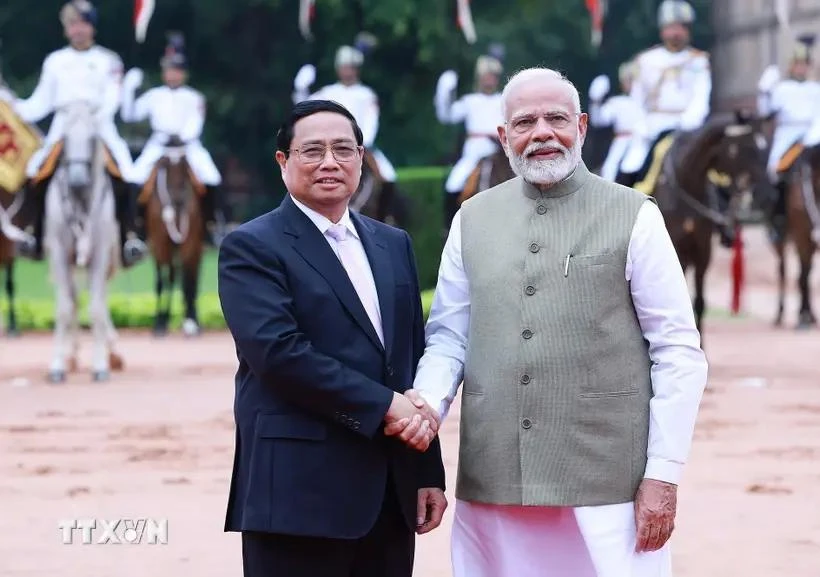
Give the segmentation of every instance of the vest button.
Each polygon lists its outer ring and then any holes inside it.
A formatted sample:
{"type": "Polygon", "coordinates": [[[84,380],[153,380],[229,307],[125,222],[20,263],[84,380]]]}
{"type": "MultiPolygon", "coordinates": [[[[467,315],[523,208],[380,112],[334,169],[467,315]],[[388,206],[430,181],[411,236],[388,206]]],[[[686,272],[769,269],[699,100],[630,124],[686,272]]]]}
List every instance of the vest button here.
{"type": "Polygon", "coordinates": [[[547,208],[543,205],[538,205],[536,210],[539,215],[542,215],[546,213],[547,212],[547,208]]]}
{"type": "Polygon", "coordinates": [[[521,384],[525,385],[529,384],[531,379],[529,375],[525,374],[521,376],[520,380],[521,384]]]}
{"type": "Polygon", "coordinates": [[[525,417],[522,421],[522,426],[524,429],[528,429],[531,428],[532,424],[530,419],[526,418],[525,417]]]}
{"type": "Polygon", "coordinates": [[[528,329],[525,329],[522,333],[522,337],[525,339],[530,339],[533,335],[532,331],[528,329]]]}
{"type": "Polygon", "coordinates": [[[530,246],[529,248],[530,252],[535,253],[537,253],[538,252],[540,248],[538,244],[533,242],[530,246]]]}
{"type": "Polygon", "coordinates": [[[531,286],[527,286],[525,290],[526,294],[530,296],[534,294],[535,294],[536,291],[534,287],[530,285],[531,286]]]}

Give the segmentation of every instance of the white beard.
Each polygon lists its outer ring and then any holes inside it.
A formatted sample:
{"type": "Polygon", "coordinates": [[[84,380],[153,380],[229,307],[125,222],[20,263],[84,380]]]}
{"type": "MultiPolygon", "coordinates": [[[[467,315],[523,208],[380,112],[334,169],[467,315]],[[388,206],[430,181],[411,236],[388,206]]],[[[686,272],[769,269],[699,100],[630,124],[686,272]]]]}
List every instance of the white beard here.
{"type": "Polygon", "coordinates": [[[582,153],[582,141],[577,139],[570,150],[557,142],[545,143],[531,143],[525,150],[522,155],[518,155],[507,146],[505,148],[512,169],[514,173],[530,184],[537,186],[550,186],[562,181],[571,175],[580,162],[582,153]],[[536,160],[530,159],[528,155],[542,148],[558,149],[563,153],[561,157],[554,159],[536,160]]]}

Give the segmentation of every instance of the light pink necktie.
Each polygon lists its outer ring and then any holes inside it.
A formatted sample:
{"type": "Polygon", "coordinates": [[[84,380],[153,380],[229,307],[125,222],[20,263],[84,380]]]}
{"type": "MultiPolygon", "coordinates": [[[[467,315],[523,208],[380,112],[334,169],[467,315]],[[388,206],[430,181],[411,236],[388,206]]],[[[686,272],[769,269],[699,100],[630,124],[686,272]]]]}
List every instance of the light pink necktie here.
{"type": "Polygon", "coordinates": [[[374,284],[370,279],[369,270],[364,268],[368,266],[363,248],[360,252],[355,238],[343,224],[334,224],[327,230],[327,234],[336,240],[338,255],[380,340],[384,344],[380,311],[378,299],[374,284]]]}

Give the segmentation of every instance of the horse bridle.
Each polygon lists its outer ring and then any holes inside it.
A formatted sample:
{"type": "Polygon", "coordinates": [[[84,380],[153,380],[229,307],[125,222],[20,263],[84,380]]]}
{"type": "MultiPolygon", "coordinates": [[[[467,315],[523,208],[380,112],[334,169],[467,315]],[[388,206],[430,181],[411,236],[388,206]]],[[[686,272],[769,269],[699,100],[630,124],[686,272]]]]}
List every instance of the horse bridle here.
{"type": "MultiPolygon", "coordinates": [[[[161,166],[157,172],[156,191],[160,202],[162,219],[169,237],[174,244],[180,245],[186,240],[190,230],[190,219],[187,212],[183,211],[180,220],[180,226],[176,225],[177,210],[169,193],[167,181],[167,168],[161,166]]],[[[185,145],[165,147],[163,155],[174,165],[179,164],[185,156],[185,145]]]]}

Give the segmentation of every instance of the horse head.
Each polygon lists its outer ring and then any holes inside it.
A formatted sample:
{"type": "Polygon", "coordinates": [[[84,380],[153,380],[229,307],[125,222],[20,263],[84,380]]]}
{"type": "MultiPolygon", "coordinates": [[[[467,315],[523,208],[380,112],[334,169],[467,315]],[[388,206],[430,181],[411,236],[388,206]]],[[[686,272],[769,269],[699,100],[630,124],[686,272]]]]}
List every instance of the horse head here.
{"type": "Polygon", "coordinates": [[[774,192],[766,172],[767,154],[769,146],[763,131],[763,119],[745,110],[736,110],[733,116],[725,121],[721,136],[715,146],[711,167],[717,174],[722,176],[725,181],[720,183],[729,194],[731,216],[743,220],[754,207],[763,208],[772,200],[774,192]]]}
{"type": "Polygon", "coordinates": [[[99,127],[95,108],[84,102],[77,102],[68,105],[65,109],[64,144],[61,164],[65,167],[68,187],[73,196],[78,199],[82,199],[87,196],[96,172],[104,170],[102,155],[100,151],[99,127]]]}
{"type": "Polygon", "coordinates": [[[158,178],[157,185],[161,203],[166,207],[173,207],[175,214],[181,214],[186,211],[188,205],[194,195],[194,189],[186,156],[186,146],[177,136],[172,136],[166,144],[162,156],[158,162],[157,167],[158,178]]]}

